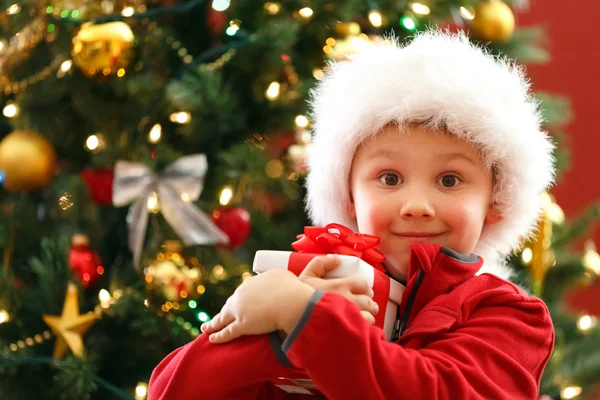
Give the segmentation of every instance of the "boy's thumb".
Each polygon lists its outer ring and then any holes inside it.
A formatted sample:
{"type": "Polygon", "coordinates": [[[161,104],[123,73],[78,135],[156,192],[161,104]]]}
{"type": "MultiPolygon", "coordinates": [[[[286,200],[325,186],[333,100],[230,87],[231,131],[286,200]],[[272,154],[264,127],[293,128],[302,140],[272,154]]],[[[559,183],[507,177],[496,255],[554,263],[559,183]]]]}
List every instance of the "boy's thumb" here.
{"type": "Polygon", "coordinates": [[[313,277],[322,278],[326,275],[326,273],[334,269],[338,266],[339,262],[339,258],[334,254],[330,254],[326,256],[319,256],[310,261],[306,267],[301,274],[300,277],[305,277],[309,276],[313,277]]]}

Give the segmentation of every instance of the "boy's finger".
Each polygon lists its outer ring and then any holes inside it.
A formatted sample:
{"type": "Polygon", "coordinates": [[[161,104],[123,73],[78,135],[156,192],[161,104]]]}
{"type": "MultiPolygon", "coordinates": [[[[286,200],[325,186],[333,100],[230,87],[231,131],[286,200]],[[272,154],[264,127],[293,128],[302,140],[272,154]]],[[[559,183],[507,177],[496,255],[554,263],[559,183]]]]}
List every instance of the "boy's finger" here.
{"type": "Polygon", "coordinates": [[[370,313],[375,316],[379,311],[379,306],[372,299],[365,295],[351,295],[350,300],[359,307],[361,311],[365,311],[370,313]]]}
{"type": "Polygon", "coordinates": [[[234,321],[223,329],[217,332],[210,335],[209,340],[213,343],[217,344],[224,343],[228,342],[241,336],[242,332],[241,326],[238,321],[234,321]]]}
{"type": "Polygon", "coordinates": [[[361,311],[361,314],[365,320],[371,324],[373,324],[375,323],[375,319],[373,315],[370,313],[366,311],[361,311]]]}
{"type": "Polygon", "coordinates": [[[310,261],[306,267],[300,275],[300,278],[302,278],[310,276],[314,277],[321,278],[328,272],[334,269],[338,266],[339,262],[339,258],[335,255],[328,255],[326,256],[320,256],[316,257],[310,261]]]}
{"type": "Polygon", "coordinates": [[[373,289],[369,286],[366,280],[363,277],[356,275],[344,278],[340,278],[344,281],[344,284],[347,284],[349,289],[351,293],[356,294],[364,294],[372,298],[374,295],[373,289]]]}
{"type": "Polygon", "coordinates": [[[219,331],[234,321],[234,316],[226,312],[221,312],[216,315],[212,320],[201,325],[201,331],[204,333],[209,334],[213,332],[219,331]]]}

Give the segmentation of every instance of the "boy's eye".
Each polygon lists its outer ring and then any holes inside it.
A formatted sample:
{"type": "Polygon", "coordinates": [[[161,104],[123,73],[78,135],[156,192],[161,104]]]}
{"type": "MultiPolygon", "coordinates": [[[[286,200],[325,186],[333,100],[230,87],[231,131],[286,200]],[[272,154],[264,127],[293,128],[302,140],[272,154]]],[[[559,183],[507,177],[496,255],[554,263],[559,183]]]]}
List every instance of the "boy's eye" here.
{"type": "Polygon", "coordinates": [[[441,177],[440,181],[442,186],[446,187],[447,188],[452,188],[456,186],[460,181],[460,180],[456,175],[452,175],[448,174],[450,175],[445,175],[441,177]]]}
{"type": "Polygon", "coordinates": [[[380,179],[382,183],[383,183],[387,186],[395,186],[399,184],[401,180],[399,176],[397,174],[391,173],[385,173],[380,176],[380,179]]]}

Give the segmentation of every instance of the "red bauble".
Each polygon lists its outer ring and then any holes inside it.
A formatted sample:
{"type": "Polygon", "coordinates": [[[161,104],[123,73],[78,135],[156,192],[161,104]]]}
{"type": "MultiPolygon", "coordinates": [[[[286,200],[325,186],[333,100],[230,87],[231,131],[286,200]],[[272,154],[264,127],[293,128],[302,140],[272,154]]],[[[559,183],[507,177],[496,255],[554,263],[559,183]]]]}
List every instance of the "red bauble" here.
{"type": "Polygon", "coordinates": [[[108,169],[95,170],[91,169],[84,169],[81,174],[88,187],[89,191],[94,202],[100,205],[112,205],[112,189],[114,177],[114,169],[108,169]]]}
{"type": "Polygon", "coordinates": [[[250,214],[245,208],[235,208],[223,207],[213,211],[212,216],[213,223],[229,236],[230,242],[227,247],[232,248],[236,248],[244,244],[250,232],[251,226],[250,214]]]}
{"type": "Polygon", "coordinates": [[[72,245],[69,256],[69,262],[72,272],[83,284],[86,288],[95,284],[104,272],[101,259],[98,254],[90,249],[89,244],[89,240],[86,235],[77,234],[72,237],[72,245]]]}
{"type": "Polygon", "coordinates": [[[207,27],[210,32],[212,36],[217,37],[223,33],[230,19],[227,14],[227,12],[232,6],[226,11],[217,11],[213,9],[212,4],[212,0],[207,3],[206,15],[206,19],[207,27]]]}

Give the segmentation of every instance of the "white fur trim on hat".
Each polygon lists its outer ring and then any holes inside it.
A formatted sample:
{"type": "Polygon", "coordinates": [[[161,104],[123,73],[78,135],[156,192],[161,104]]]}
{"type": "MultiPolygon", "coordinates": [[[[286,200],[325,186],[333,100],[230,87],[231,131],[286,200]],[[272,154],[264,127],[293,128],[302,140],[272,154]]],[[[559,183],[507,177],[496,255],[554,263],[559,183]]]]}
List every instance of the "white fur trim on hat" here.
{"type": "Polygon", "coordinates": [[[311,94],[311,108],[314,130],[313,144],[309,155],[307,184],[307,209],[314,224],[340,223],[357,230],[356,222],[348,218],[346,211],[349,204],[349,175],[353,156],[358,146],[389,123],[406,124],[421,121],[436,127],[446,126],[448,131],[474,144],[481,149],[486,166],[493,166],[498,176],[493,199],[503,216],[502,222],[485,226],[474,252],[486,260],[482,272],[491,272],[507,278],[507,271],[503,266],[504,259],[519,246],[520,239],[531,234],[541,209],[540,193],[550,186],[554,178],[553,143],[541,127],[542,119],[537,102],[529,90],[529,84],[522,69],[503,59],[496,58],[472,44],[463,33],[455,34],[438,31],[419,33],[407,46],[400,46],[395,41],[372,47],[352,56],[349,61],[332,62],[325,76],[311,94]]]}

